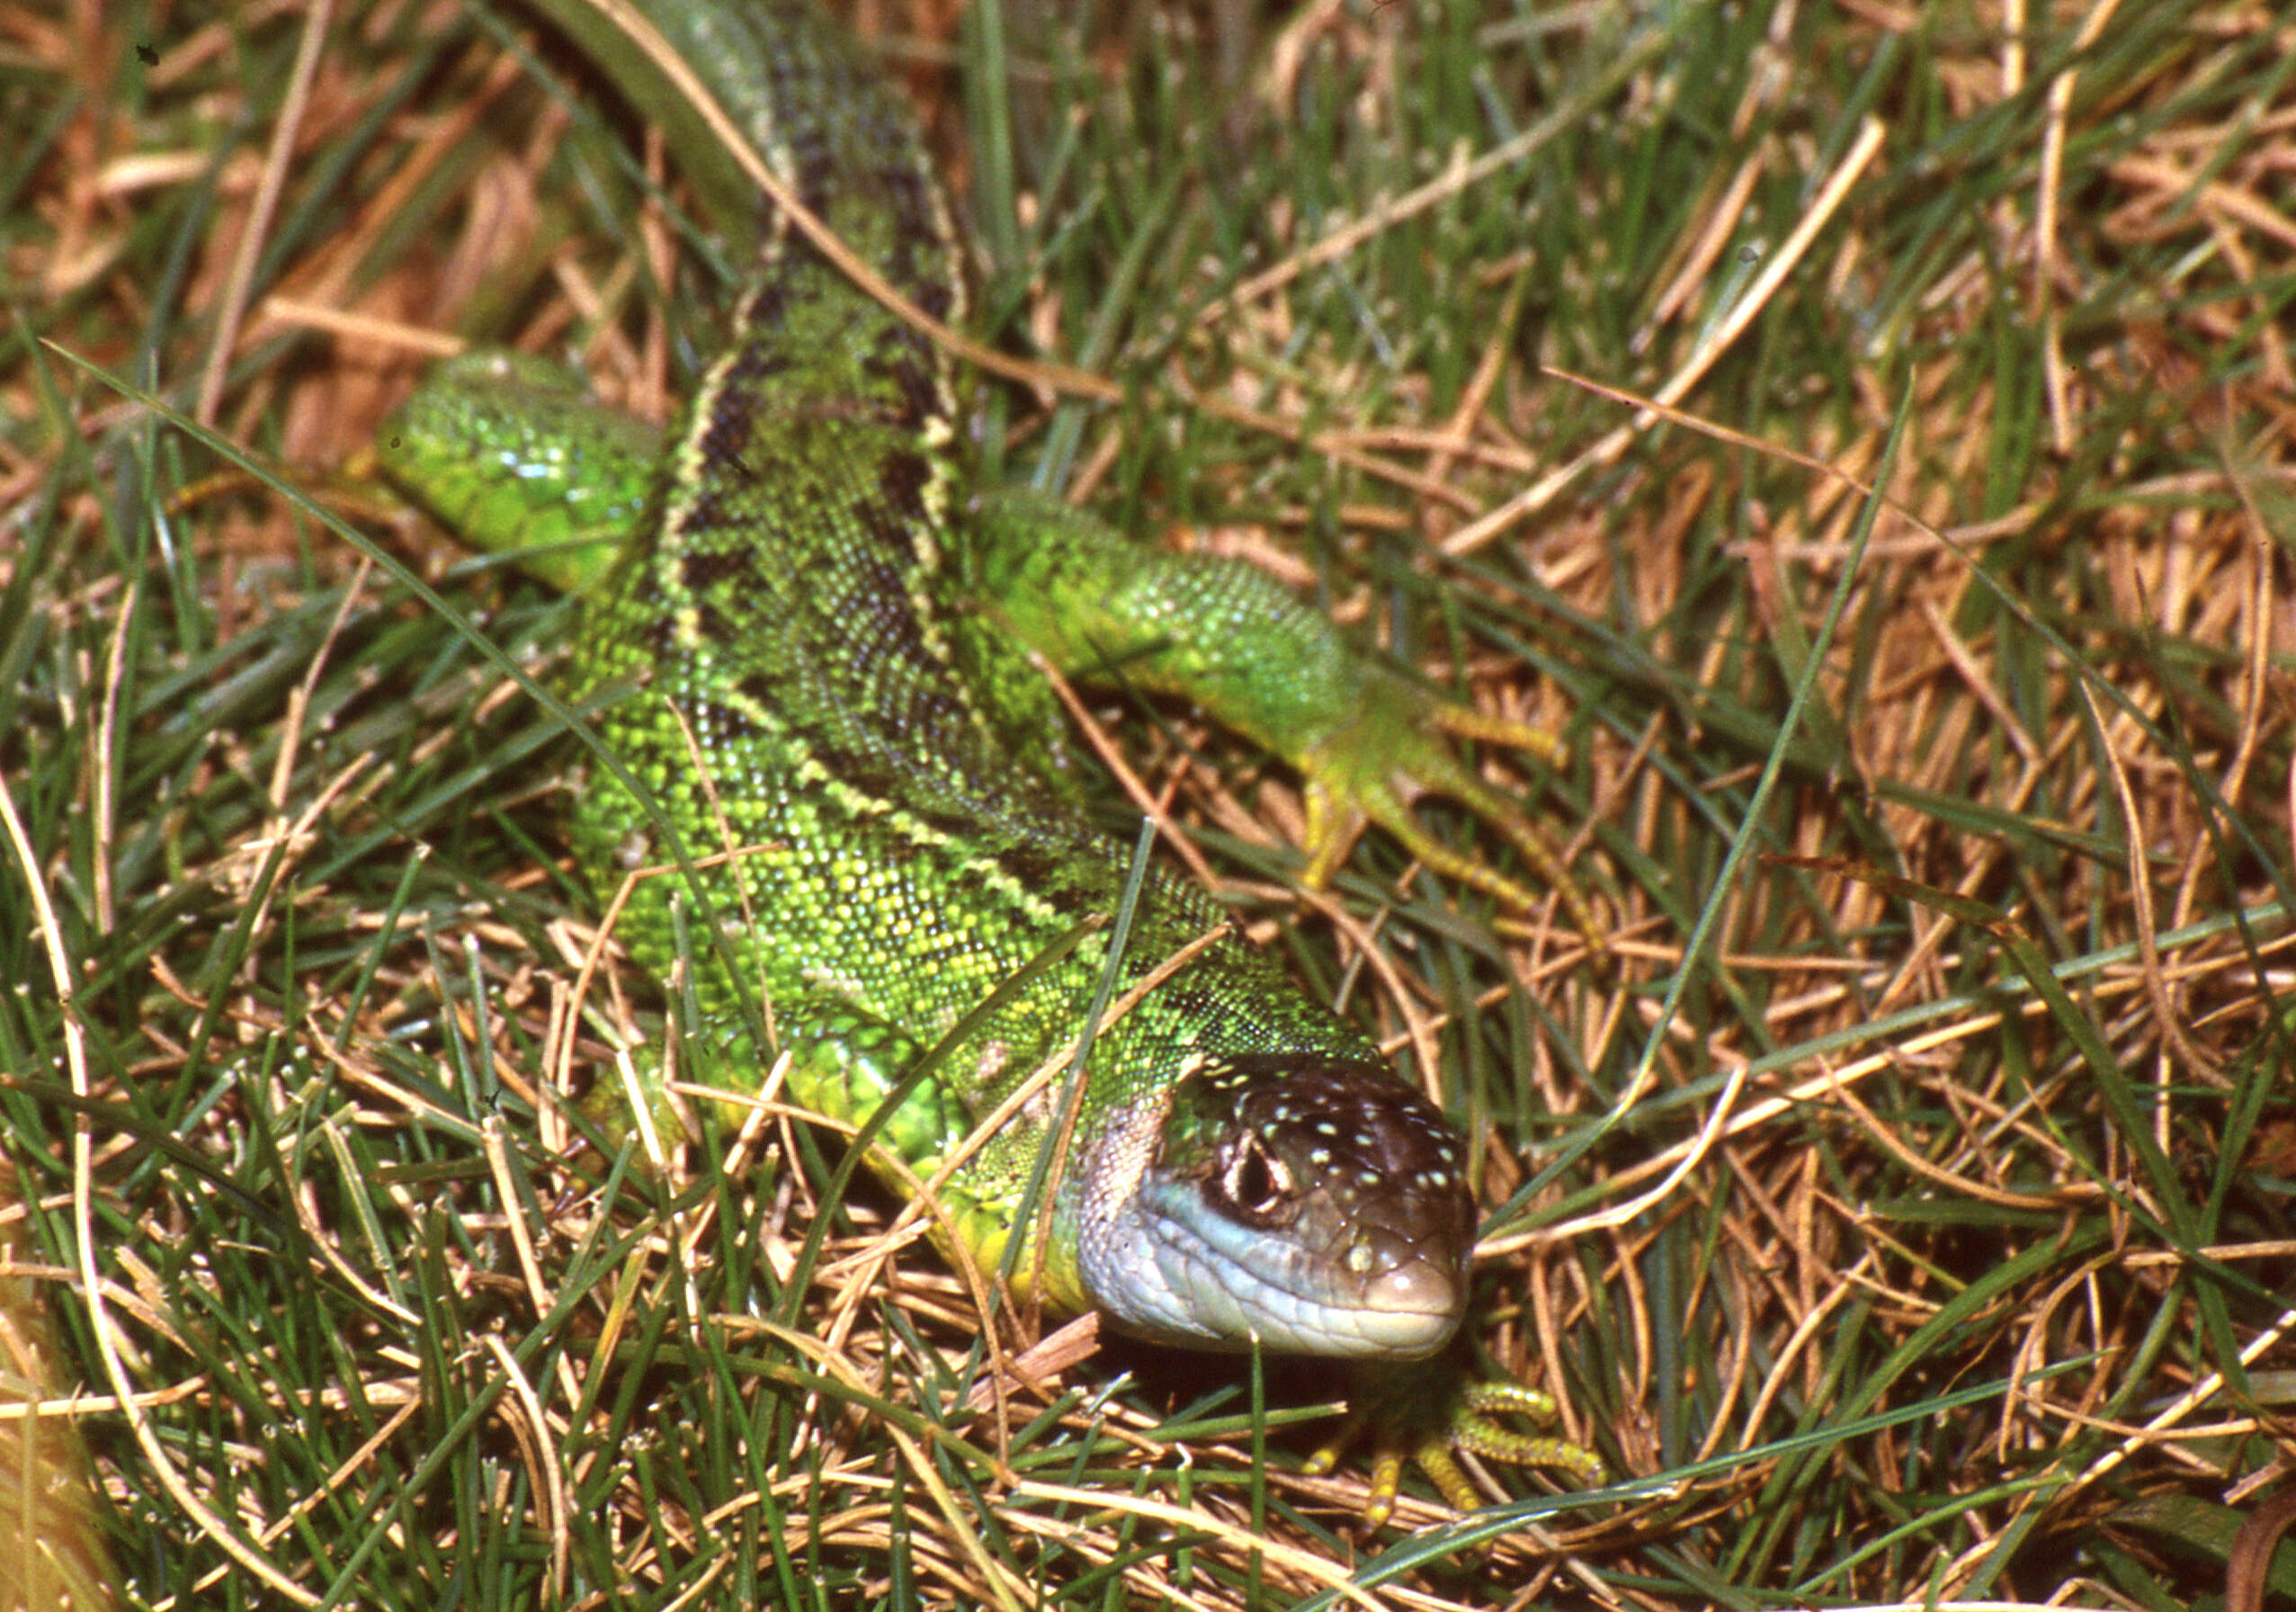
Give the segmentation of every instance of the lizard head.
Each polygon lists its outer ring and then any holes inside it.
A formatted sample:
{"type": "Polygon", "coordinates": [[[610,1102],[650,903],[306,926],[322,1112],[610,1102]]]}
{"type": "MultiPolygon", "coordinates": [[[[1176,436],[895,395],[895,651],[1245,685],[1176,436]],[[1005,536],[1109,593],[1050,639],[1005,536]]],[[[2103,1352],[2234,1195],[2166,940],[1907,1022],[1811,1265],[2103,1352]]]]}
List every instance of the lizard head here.
{"type": "Polygon", "coordinates": [[[1380,1063],[1317,1054],[1245,1054],[1204,1060],[1174,1086],[1156,1124],[1133,1142],[1135,1169],[1111,1172],[1130,1185],[1120,1201],[1088,1205],[1080,1249],[1084,1277],[1095,1303],[1128,1331],[1189,1345],[1359,1358],[1418,1359],[1437,1352],[1455,1332],[1464,1312],[1474,1221],[1458,1134],[1439,1112],[1380,1063]]]}

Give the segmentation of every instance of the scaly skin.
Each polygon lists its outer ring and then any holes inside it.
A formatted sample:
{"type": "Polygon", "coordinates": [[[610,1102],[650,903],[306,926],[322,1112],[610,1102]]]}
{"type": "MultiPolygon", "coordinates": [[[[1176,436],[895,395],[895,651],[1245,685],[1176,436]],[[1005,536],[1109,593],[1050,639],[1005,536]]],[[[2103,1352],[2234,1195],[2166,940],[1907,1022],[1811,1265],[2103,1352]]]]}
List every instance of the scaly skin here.
{"type": "MultiPolygon", "coordinates": [[[[590,427],[555,381],[493,355],[450,365],[383,433],[385,470],[482,547],[550,546],[540,574],[588,593],[570,684],[648,798],[594,772],[573,816],[576,858],[601,900],[643,868],[615,933],[659,977],[687,955],[719,1079],[755,1086],[779,1052],[791,1054],[791,1093],[824,1115],[865,1121],[913,1061],[1082,921],[1117,910],[1127,857],[1083,820],[1047,730],[1048,700],[1022,666],[1025,641],[1073,666],[1105,647],[1159,646],[1147,680],[1193,696],[1305,766],[1327,815],[1369,812],[1428,787],[1479,797],[1428,724],[1467,720],[1350,653],[1324,622],[1240,565],[1139,554],[1086,517],[1015,495],[967,497],[945,355],[854,288],[758,198],[731,193],[706,153],[694,160],[722,229],[755,239],[756,273],[681,426],[645,473],[650,438],[629,425],[590,427]],[[629,532],[618,563],[572,543],[629,532]]],[[[987,1267],[1020,1235],[1019,1276],[1060,1309],[1097,1308],[1124,1330],[1175,1343],[1410,1362],[1440,1351],[1463,1315],[1473,1220],[1456,1133],[1365,1041],[1230,930],[1206,894],[1158,869],[1148,877],[1114,980],[1120,994],[1202,936],[1211,945],[1096,1034],[1042,1240],[1021,1199],[1059,1120],[1050,1097],[1031,1099],[959,1169],[938,1197],[951,1240],[987,1267]]],[[[780,175],[892,285],[940,318],[962,318],[962,282],[951,223],[906,107],[800,0],[738,5],[645,7],[780,175]]],[[[1032,1073],[1076,1041],[1111,964],[1103,926],[950,1046],[882,1133],[908,1170],[926,1178],[1032,1073]]],[[[543,6],[649,107],[660,81],[575,0],[543,6]]],[[[1594,1474],[1600,1467],[1577,1446],[1504,1434],[1475,1447],[1594,1474]]]]}

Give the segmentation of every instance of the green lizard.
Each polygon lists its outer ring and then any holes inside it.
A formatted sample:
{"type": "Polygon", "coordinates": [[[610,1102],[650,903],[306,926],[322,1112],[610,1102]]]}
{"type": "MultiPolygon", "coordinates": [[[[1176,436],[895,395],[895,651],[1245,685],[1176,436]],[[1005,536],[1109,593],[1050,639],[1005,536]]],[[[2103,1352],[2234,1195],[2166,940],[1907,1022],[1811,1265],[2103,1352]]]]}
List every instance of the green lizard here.
{"type": "MultiPolygon", "coordinates": [[[[1407,809],[1425,789],[1460,796],[1506,829],[1594,932],[1594,920],[1520,813],[1456,760],[1441,730],[1532,744],[1544,736],[1452,706],[1347,649],[1327,622],[1239,563],[1144,551],[1063,506],[965,485],[952,363],[933,342],[860,291],[746,180],[648,54],[584,0],[541,4],[670,134],[719,228],[756,258],[725,345],[668,442],[591,409],[553,371],[487,354],[445,367],[383,432],[384,469],[467,538],[491,549],[549,549],[533,569],[586,596],[570,682],[647,798],[594,769],[573,814],[576,860],[603,901],[636,869],[683,869],[636,881],[615,934],[658,977],[695,935],[693,992],[720,1067],[758,1079],[781,1053],[798,1102],[856,1123],[993,991],[1122,896],[1126,857],[1085,821],[1057,748],[1058,712],[1027,650],[1077,672],[1117,660],[1135,685],[1183,694],[1299,766],[1309,784],[1312,873],[1327,873],[1365,815],[1392,828],[1425,858],[1527,903],[1528,892],[1432,845],[1407,809]]],[[[1193,945],[1196,954],[1096,1029],[1064,1160],[1041,1217],[1019,1213],[1033,1165],[1061,1127],[1053,1095],[1025,1099],[935,1195],[945,1242],[992,1269],[1019,1236],[1018,1284],[1064,1312],[1094,1308],[1123,1330],[1179,1344],[1407,1363],[1440,1352],[1461,1323],[1474,1219],[1459,1136],[1366,1041],[1231,930],[1208,895],[1159,869],[1148,877],[1114,982],[1128,990],[1193,945]]],[[[657,2],[639,8],[793,193],[898,292],[938,320],[960,321],[964,291],[956,232],[907,107],[802,0],[657,2]]],[[[882,1140],[917,1179],[930,1177],[1024,1080],[1076,1043],[1110,967],[1111,933],[1099,927],[970,1027],[889,1120],[882,1140]]],[[[1553,1410],[1543,1395],[1482,1385],[1454,1425],[1408,1441],[1454,1503],[1477,1503],[1445,1445],[1598,1475],[1597,1459],[1573,1444],[1502,1432],[1472,1409],[1553,1410]]],[[[1371,1516],[1390,1508],[1401,1451],[1392,1432],[1375,1465],[1371,1516]]]]}

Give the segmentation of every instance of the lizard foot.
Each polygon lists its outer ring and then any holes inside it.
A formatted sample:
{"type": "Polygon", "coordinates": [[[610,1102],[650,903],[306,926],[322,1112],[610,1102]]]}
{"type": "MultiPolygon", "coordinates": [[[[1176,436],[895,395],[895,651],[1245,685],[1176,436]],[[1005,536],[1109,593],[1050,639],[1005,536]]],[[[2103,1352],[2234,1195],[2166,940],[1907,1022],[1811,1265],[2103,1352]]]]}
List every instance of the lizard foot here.
{"type": "Polygon", "coordinates": [[[1339,1431],[1308,1458],[1302,1471],[1317,1476],[1335,1471],[1349,1447],[1369,1428],[1371,1452],[1370,1491],[1361,1515],[1374,1530],[1384,1524],[1393,1510],[1405,1463],[1416,1464],[1455,1509],[1470,1511],[1487,1503],[1456,1461],[1455,1452],[1464,1451],[1484,1458],[1560,1471],[1577,1487],[1600,1483],[1606,1472],[1595,1453],[1563,1438],[1519,1433],[1491,1419],[1497,1414],[1514,1414],[1544,1423],[1554,1419],[1559,1409],[1551,1395],[1516,1383],[1463,1380],[1448,1367],[1416,1370],[1385,1367],[1362,1370],[1357,1376],[1358,1390],[1339,1431]]]}
{"type": "Polygon", "coordinates": [[[1559,739],[1541,728],[1441,699],[1392,676],[1375,675],[1351,719],[1307,748],[1298,761],[1305,778],[1307,885],[1319,889],[1335,874],[1367,823],[1377,823],[1426,866],[1526,912],[1540,905],[1536,891],[1478,859],[1439,842],[1420,824],[1412,809],[1419,799],[1434,794],[1455,801],[1502,834],[1559,900],[1575,928],[1596,957],[1610,953],[1604,925],[1555,850],[1515,802],[1477,775],[1456,753],[1452,739],[1481,740],[1554,760],[1563,750],[1559,739]]]}

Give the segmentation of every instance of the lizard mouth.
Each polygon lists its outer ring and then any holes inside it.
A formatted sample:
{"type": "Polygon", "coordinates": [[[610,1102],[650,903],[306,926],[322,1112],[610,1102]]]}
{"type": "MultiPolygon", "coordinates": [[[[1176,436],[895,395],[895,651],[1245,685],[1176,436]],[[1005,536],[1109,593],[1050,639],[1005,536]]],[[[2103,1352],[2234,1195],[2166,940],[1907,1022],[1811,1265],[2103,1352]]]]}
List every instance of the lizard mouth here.
{"type": "Polygon", "coordinates": [[[1309,1055],[1260,1054],[1207,1061],[1176,1087],[1157,1152],[1138,1180],[1127,1212],[1099,1227],[1109,1281],[1094,1280],[1093,1235],[1086,1235],[1085,1274],[1096,1302],[1125,1330],[1203,1348],[1246,1348],[1361,1359],[1414,1359],[1434,1354],[1453,1336],[1463,1315],[1473,1221],[1455,1133],[1435,1110],[1379,1063],[1309,1055]]]}
{"type": "Polygon", "coordinates": [[[1461,1321],[1466,1293],[1461,1262],[1414,1251],[1404,1256],[1379,1255],[1385,1266],[1363,1276],[1349,1264],[1360,1244],[1336,1258],[1324,1249],[1308,1249],[1214,1215],[1202,1216],[1176,1205],[1155,1222],[1156,1259],[1173,1292],[1184,1295],[1197,1317],[1211,1326],[1227,1347],[1247,1348],[1255,1342],[1270,1351],[1349,1358],[1416,1359],[1433,1355],[1452,1339],[1461,1321]]]}

